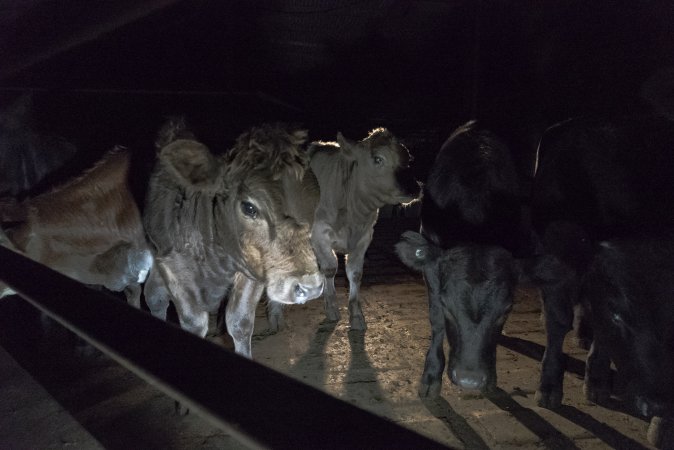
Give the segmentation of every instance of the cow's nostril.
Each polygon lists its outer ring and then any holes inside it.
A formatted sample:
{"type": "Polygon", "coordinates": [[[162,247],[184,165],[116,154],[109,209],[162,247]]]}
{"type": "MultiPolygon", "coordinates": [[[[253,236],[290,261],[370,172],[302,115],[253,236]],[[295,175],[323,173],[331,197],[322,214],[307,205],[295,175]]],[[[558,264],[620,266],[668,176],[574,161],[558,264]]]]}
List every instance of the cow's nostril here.
{"type": "Polygon", "coordinates": [[[295,287],[295,293],[296,297],[301,298],[305,297],[307,296],[307,292],[303,289],[301,285],[297,284],[295,287]]]}

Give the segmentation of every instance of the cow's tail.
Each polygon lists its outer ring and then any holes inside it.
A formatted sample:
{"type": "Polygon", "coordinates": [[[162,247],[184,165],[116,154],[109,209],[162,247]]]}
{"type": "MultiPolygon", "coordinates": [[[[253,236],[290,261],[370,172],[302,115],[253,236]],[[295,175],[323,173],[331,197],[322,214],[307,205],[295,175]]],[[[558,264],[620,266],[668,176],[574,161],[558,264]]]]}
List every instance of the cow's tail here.
{"type": "Polygon", "coordinates": [[[195,139],[195,135],[189,128],[184,117],[182,116],[175,116],[167,118],[169,119],[163,124],[158,133],[155,142],[155,149],[160,150],[170,143],[180,139],[195,139]]]}

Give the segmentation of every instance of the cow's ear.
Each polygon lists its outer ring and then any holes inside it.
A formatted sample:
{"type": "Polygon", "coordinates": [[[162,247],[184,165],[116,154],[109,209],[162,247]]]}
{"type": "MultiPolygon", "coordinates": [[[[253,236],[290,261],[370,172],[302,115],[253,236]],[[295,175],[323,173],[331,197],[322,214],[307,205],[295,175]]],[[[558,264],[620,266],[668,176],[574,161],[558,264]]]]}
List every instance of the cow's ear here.
{"type": "Polygon", "coordinates": [[[396,252],[403,263],[409,267],[416,270],[422,271],[426,265],[435,261],[439,254],[439,249],[431,243],[428,242],[423,236],[416,232],[408,231],[401,235],[401,240],[395,245],[396,252]]]}
{"type": "Polygon", "coordinates": [[[163,147],[159,152],[159,158],[182,184],[190,186],[198,187],[207,185],[215,181],[217,174],[217,160],[206,146],[197,141],[186,139],[179,139],[163,147]]]}
{"type": "Polygon", "coordinates": [[[339,131],[337,134],[337,143],[338,143],[342,153],[348,158],[355,158],[354,149],[357,147],[358,143],[347,138],[339,131]]]}

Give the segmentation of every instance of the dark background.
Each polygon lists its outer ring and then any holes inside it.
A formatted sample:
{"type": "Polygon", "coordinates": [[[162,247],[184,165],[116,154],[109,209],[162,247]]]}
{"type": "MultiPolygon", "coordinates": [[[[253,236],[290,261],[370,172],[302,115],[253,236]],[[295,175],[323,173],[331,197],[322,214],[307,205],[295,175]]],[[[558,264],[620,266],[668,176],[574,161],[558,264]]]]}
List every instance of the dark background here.
{"type": "Polygon", "coordinates": [[[114,1],[0,0],[0,107],[7,107],[21,92],[32,91],[34,126],[74,141],[82,155],[97,155],[116,144],[124,144],[143,154],[153,155],[152,138],[167,114],[185,114],[201,138],[216,151],[224,151],[245,128],[269,120],[297,121],[309,128],[311,139],[334,139],[337,131],[358,140],[375,126],[388,126],[415,153],[417,172],[422,179],[440,145],[454,127],[472,118],[481,119],[509,139],[523,174],[530,174],[537,138],[545,127],[574,115],[638,111],[644,107],[641,93],[644,82],[655,74],[674,66],[674,1],[588,1],[514,0],[434,1],[276,0],[264,1],[184,0],[114,1]]]}

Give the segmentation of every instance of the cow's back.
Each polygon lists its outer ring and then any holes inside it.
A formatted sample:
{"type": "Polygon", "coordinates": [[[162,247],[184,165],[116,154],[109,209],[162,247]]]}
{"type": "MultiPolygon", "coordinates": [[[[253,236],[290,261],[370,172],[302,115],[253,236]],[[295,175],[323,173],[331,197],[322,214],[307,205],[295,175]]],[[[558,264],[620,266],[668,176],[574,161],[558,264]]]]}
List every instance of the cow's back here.
{"type": "Polygon", "coordinates": [[[11,237],[16,246],[23,251],[28,251],[32,240],[38,239],[43,241],[66,242],[71,251],[76,252],[80,250],[87,253],[96,253],[109,249],[111,242],[122,241],[140,245],[145,241],[139,209],[128,187],[128,176],[131,157],[125,149],[116,148],[83,175],[61,186],[26,201],[27,221],[13,231],[11,237]]]}
{"type": "Polygon", "coordinates": [[[567,121],[549,129],[544,135],[540,143],[532,206],[534,212],[533,221],[535,227],[541,234],[549,224],[556,221],[570,221],[581,226],[596,240],[638,234],[648,229],[654,230],[674,225],[674,211],[668,206],[674,199],[674,151],[674,123],[654,116],[641,115],[620,117],[616,119],[580,118],[567,121]]]}
{"type": "Polygon", "coordinates": [[[318,208],[323,214],[334,215],[340,210],[344,210],[346,206],[347,187],[349,182],[352,169],[350,166],[353,162],[348,161],[342,154],[337,144],[316,142],[311,144],[309,150],[310,158],[310,168],[314,175],[319,186],[320,194],[320,198],[318,208]]]}
{"type": "Polygon", "coordinates": [[[455,132],[444,144],[438,154],[424,189],[421,216],[423,233],[437,245],[448,248],[459,243],[472,243],[502,246],[512,252],[517,250],[522,244],[521,213],[518,176],[508,147],[491,133],[471,123],[455,132]]]}

